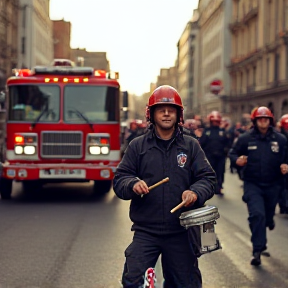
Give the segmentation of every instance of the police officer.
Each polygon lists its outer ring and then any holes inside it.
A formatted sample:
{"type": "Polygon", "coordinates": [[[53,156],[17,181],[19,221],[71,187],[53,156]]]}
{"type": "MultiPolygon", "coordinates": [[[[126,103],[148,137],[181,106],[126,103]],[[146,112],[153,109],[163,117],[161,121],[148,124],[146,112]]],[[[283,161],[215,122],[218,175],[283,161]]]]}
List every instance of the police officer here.
{"type": "Polygon", "coordinates": [[[273,115],[267,107],[262,106],[254,110],[251,115],[253,123],[253,128],[241,135],[238,140],[233,146],[229,153],[230,160],[238,166],[243,167],[244,193],[242,199],[247,204],[249,215],[248,219],[250,228],[252,235],[251,239],[253,248],[251,264],[257,266],[261,264],[261,253],[267,249],[266,227],[273,231],[275,224],[274,219],[275,210],[280,192],[283,187],[283,174],[286,174],[288,170],[286,155],[286,138],[272,127],[273,123],[273,115]]]}
{"type": "Polygon", "coordinates": [[[227,136],[225,129],[220,127],[222,117],[218,111],[212,111],[207,117],[210,124],[210,127],[205,128],[201,137],[200,138],[200,144],[206,155],[217,176],[217,180],[218,186],[215,194],[223,195],[222,191],[223,187],[225,167],[225,163],[227,154],[228,153],[227,148],[229,144],[229,139],[227,136]]]}
{"type": "Polygon", "coordinates": [[[197,125],[197,121],[194,119],[186,119],[184,122],[184,123],[183,127],[187,129],[187,134],[191,136],[196,139],[200,139],[196,136],[195,131],[195,130],[199,129],[198,128],[197,125]]]}
{"type": "Polygon", "coordinates": [[[183,133],[179,124],[183,122],[183,107],[181,99],[177,91],[172,86],[164,85],[157,88],[150,97],[147,109],[147,119],[152,123],[149,127],[149,131],[131,141],[125,152],[124,156],[117,169],[113,183],[114,190],[117,196],[124,200],[131,200],[130,207],[130,218],[133,222],[132,229],[134,233],[133,241],[125,251],[126,260],[122,277],[123,287],[137,288],[143,285],[143,276],[147,268],[154,267],[160,254],[162,255],[162,268],[165,281],[164,288],[188,288],[201,287],[202,280],[200,271],[198,267],[197,252],[190,247],[194,244],[189,242],[188,233],[180,224],[179,217],[182,212],[203,206],[206,200],[210,199],[214,194],[216,182],[215,174],[197,140],[183,133]],[[161,185],[149,191],[148,187],[167,177],[169,177],[169,182],[161,185]],[[184,207],[171,214],[170,210],[183,201],[187,201],[184,207]]]}
{"type": "MultiPolygon", "coordinates": [[[[285,177],[285,186],[280,195],[278,205],[279,203],[280,210],[280,214],[288,214],[288,180],[286,175],[285,177]]],[[[288,114],[284,114],[281,118],[279,122],[279,125],[280,131],[286,138],[288,141],[288,114]]]]}

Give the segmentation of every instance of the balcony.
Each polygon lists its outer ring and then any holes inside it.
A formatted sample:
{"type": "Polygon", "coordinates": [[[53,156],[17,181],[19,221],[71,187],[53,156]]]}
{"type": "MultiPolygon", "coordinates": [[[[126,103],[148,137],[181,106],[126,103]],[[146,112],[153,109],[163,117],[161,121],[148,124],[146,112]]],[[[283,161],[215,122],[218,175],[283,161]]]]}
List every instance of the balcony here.
{"type": "Polygon", "coordinates": [[[242,27],[243,27],[243,23],[241,22],[237,19],[237,20],[229,24],[229,28],[232,33],[233,33],[238,30],[242,27]]]}
{"type": "Polygon", "coordinates": [[[252,8],[248,11],[249,12],[245,14],[242,20],[242,23],[245,24],[252,19],[258,15],[258,7],[254,7],[252,8]]]}
{"type": "Polygon", "coordinates": [[[245,25],[252,19],[258,15],[258,12],[259,8],[257,7],[253,7],[247,12],[241,20],[237,17],[237,19],[233,22],[229,24],[229,28],[231,31],[233,33],[241,28],[245,25]]]}
{"type": "Polygon", "coordinates": [[[252,63],[257,60],[258,56],[262,53],[262,49],[254,49],[245,55],[239,55],[235,57],[231,58],[231,61],[229,67],[228,65],[228,69],[232,70],[236,68],[245,66],[252,63]]]}

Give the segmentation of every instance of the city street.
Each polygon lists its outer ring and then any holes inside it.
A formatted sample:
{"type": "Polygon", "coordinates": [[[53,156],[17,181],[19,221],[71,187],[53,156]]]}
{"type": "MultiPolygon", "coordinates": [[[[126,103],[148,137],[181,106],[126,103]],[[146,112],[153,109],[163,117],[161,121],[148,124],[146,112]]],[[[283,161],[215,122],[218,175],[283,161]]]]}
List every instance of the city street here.
{"type": "MultiPolygon", "coordinates": [[[[48,185],[37,195],[31,196],[23,195],[20,183],[14,183],[12,201],[0,201],[0,288],[118,288],[124,261],[124,250],[131,240],[132,236],[130,229],[131,223],[128,217],[129,202],[116,198],[112,190],[104,196],[96,199],[91,198],[92,184],[54,184],[48,185]]],[[[279,215],[277,207],[275,220],[276,224],[275,231],[268,231],[268,247],[271,257],[262,257],[262,264],[259,268],[250,266],[251,250],[250,233],[247,221],[247,212],[245,204],[241,201],[242,191],[241,184],[236,174],[230,174],[228,169],[225,176],[224,197],[214,196],[207,204],[218,206],[220,217],[217,221],[216,232],[222,244],[222,249],[203,256],[199,260],[203,278],[203,288],[247,288],[269,287],[282,288],[288,287],[288,249],[286,249],[288,234],[288,215],[279,215]]],[[[161,269],[157,263],[156,271],[160,284],[162,281],[161,269]]]]}

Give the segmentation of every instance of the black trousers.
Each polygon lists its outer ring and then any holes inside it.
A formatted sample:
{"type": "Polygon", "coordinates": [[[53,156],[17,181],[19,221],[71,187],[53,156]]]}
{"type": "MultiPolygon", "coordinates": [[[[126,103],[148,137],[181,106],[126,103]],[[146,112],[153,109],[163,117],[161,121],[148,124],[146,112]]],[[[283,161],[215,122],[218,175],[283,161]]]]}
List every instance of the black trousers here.
{"type": "Polygon", "coordinates": [[[202,279],[200,271],[198,267],[198,260],[191,248],[189,243],[187,230],[183,233],[170,235],[161,236],[140,231],[135,231],[132,243],[127,248],[125,251],[126,260],[122,277],[122,282],[123,288],[139,288],[144,282],[144,275],[147,268],[152,267],[154,268],[159,257],[161,255],[163,275],[165,281],[164,288],[202,288],[202,279]]]}
{"type": "Polygon", "coordinates": [[[261,186],[261,185],[245,181],[244,182],[244,194],[242,198],[247,205],[249,214],[248,220],[250,229],[252,234],[251,239],[253,246],[253,252],[261,252],[267,248],[266,244],[267,244],[266,228],[272,224],[275,213],[275,209],[281,189],[283,189],[283,185],[279,184],[275,184],[270,186],[261,186]]]}
{"type": "Polygon", "coordinates": [[[216,194],[218,194],[220,193],[222,188],[223,188],[224,176],[225,172],[225,168],[226,156],[224,155],[212,155],[206,154],[206,156],[208,160],[216,174],[217,179],[217,183],[216,194]]]}

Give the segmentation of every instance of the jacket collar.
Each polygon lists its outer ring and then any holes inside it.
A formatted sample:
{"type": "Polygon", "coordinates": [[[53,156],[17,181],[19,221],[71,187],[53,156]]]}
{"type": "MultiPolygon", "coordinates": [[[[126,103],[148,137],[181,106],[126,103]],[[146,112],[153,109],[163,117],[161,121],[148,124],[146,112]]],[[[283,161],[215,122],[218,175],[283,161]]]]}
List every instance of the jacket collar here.
{"type": "Polygon", "coordinates": [[[266,134],[264,135],[262,135],[258,129],[257,125],[256,127],[255,125],[252,133],[253,134],[255,138],[262,139],[268,139],[275,138],[274,134],[274,130],[272,126],[269,126],[269,127],[266,134]]]}
{"type": "MultiPolygon", "coordinates": [[[[186,147],[183,135],[183,132],[181,128],[177,126],[177,127],[175,130],[175,132],[171,139],[172,142],[173,140],[173,138],[176,144],[184,149],[184,148],[187,149],[187,147],[186,147]]],[[[157,146],[156,139],[156,134],[154,125],[153,125],[148,132],[147,139],[148,139],[147,144],[148,142],[148,148],[151,148],[157,146]]]]}

